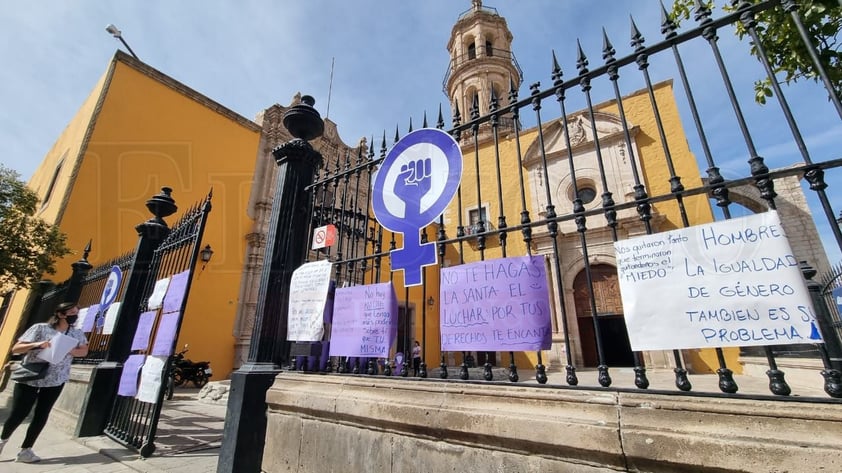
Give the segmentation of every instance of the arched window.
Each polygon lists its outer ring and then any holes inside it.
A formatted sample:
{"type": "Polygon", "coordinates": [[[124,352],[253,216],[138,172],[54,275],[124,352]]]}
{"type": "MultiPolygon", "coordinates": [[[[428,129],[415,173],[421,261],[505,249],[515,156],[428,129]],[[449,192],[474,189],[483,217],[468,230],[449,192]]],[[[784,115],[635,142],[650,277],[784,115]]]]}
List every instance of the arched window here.
{"type": "Polygon", "coordinates": [[[486,56],[491,57],[493,56],[493,49],[492,42],[488,39],[485,43],[485,50],[486,56]]]}
{"type": "Polygon", "coordinates": [[[468,45],[468,59],[475,59],[476,57],[476,46],[473,42],[468,45]]]}

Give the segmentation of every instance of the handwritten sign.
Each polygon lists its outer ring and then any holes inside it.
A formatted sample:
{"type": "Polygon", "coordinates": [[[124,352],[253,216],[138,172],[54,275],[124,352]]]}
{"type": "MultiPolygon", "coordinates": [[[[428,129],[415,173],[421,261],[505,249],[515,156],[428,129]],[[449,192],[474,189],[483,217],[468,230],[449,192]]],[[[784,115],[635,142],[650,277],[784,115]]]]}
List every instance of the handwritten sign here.
{"type": "Polygon", "coordinates": [[[146,350],[148,347],[157,312],[153,310],[154,311],[148,311],[140,314],[138,322],[131,346],[131,350],[146,350]]]}
{"type": "Polygon", "coordinates": [[[165,356],[147,356],[141,369],[140,382],[135,398],[142,402],[156,404],[158,401],[160,390],[163,384],[163,378],[164,368],[168,358],[165,356]]]}
{"type": "MultiPolygon", "coordinates": [[[[78,316],[77,320],[74,326],[81,328],[85,327],[86,322],[89,314],[89,307],[86,307],[79,309],[78,316]]],[[[90,316],[93,317],[93,315],[90,316]]]]}
{"type": "Polygon", "coordinates": [[[337,288],[335,295],[329,355],[334,356],[387,357],[397,335],[398,310],[396,296],[391,282],[379,284],[337,288]]]}
{"type": "Polygon", "coordinates": [[[160,308],[162,304],[165,295],[170,282],[170,277],[157,280],[154,286],[152,294],[149,297],[147,304],[147,309],[152,310],[160,308]]]}
{"type": "Polygon", "coordinates": [[[632,348],[642,350],[815,343],[821,340],[809,294],[777,213],[771,212],[615,242],[619,279],[626,323],[632,348]]]}
{"type": "Polygon", "coordinates": [[[82,331],[86,333],[93,331],[94,326],[97,318],[101,317],[100,312],[100,304],[96,303],[89,306],[84,319],[80,320],[77,320],[77,325],[80,326],[82,331]]]}
{"type": "Polygon", "coordinates": [[[525,351],[550,349],[551,343],[551,323],[547,279],[543,256],[525,256],[492,260],[460,265],[442,269],[440,299],[441,303],[440,326],[442,351],[525,351]]]}
{"type": "Polygon", "coordinates": [[[145,355],[139,354],[134,354],[129,356],[125,362],[124,362],[118,387],[118,395],[133,397],[137,394],[138,388],[138,376],[141,368],[145,360],[145,355]]]}
{"type": "Polygon", "coordinates": [[[190,270],[185,271],[172,275],[163,301],[163,307],[162,312],[164,313],[180,311],[189,282],[190,270]]]}
{"type": "Polygon", "coordinates": [[[104,334],[112,334],[118,317],[120,312],[121,302],[115,302],[109,305],[105,314],[102,332],[104,334]]]}
{"type": "Polygon", "coordinates": [[[158,325],[151,353],[152,355],[165,356],[173,355],[173,347],[177,337],[181,314],[178,312],[171,312],[162,315],[158,325]]]}
{"type": "Polygon", "coordinates": [[[291,341],[310,342],[321,341],[324,335],[324,311],[330,286],[331,264],[328,260],[316,261],[318,262],[307,263],[295,270],[291,279],[287,340],[291,341]]]}

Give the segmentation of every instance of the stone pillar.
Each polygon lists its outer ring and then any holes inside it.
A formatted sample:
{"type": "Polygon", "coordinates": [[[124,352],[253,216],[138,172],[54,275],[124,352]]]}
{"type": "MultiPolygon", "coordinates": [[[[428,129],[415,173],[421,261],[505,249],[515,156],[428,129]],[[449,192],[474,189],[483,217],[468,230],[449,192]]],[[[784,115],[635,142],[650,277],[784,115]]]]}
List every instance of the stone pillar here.
{"type": "Polygon", "coordinates": [[[102,435],[110,414],[110,408],[116,399],[119,380],[122,370],[122,363],[131,352],[131,344],[136,330],[140,312],[139,308],[143,299],[154,251],[168,235],[170,230],[163,218],[176,213],[177,207],[171,195],[172,189],[164,186],[161,192],[146,202],[146,206],[153,215],[151,219],[135,227],[139,237],[129,278],[126,282],[121,308],[111,338],[111,343],[105,360],[94,368],[83,405],[76,426],[76,435],[80,437],[102,435]]]}
{"type": "Polygon", "coordinates": [[[300,103],[288,109],[283,118],[283,124],[294,138],[272,150],[278,168],[278,174],[259,288],[255,319],[247,362],[231,375],[229,397],[221,450],[217,469],[219,473],[260,473],[266,432],[266,392],[282,366],[288,362],[289,345],[286,341],[286,317],[289,300],[289,288],[293,271],[305,261],[310,220],[308,192],[304,189],[312,183],[323,157],[307,142],[322,135],[325,126],[318,112],[313,108],[314,100],[309,96],[303,96],[300,103]]]}

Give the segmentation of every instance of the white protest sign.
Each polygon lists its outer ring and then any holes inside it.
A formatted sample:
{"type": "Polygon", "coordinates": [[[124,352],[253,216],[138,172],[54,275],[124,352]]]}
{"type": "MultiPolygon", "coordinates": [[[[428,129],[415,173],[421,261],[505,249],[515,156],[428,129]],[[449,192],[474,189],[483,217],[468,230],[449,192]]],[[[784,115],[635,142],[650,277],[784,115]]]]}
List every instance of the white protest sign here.
{"type": "Polygon", "coordinates": [[[87,318],[89,314],[89,307],[86,307],[79,309],[77,321],[75,322],[74,326],[81,329],[85,324],[87,318]]]}
{"type": "Polygon", "coordinates": [[[103,327],[102,334],[112,334],[118,317],[121,305],[121,302],[113,302],[108,308],[105,315],[104,323],[103,327]]]}
{"type": "Polygon", "coordinates": [[[171,279],[167,277],[162,279],[157,280],[154,286],[153,291],[148,300],[147,306],[147,310],[152,310],[157,309],[161,307],[171,279]]]}
{"type": "Polygon", "coordinates": [[[626,325],[632,350],[648,350],[812,343],[821,342],[808,290],[776,212],[771,212],[614,242],[626,325]]]}
{"type": "Polygon", "coordinates": [[[148,356],[145,361],[141,370],[140,383],[135,398],[140,401],[155,404],[158,402],[158,396],[163,383],[163,378],[162,378],[164,367],[168,358],[167,356],[148,356]]]}
{"type": "Polygon", "coordinates": [[[295,270],[291,279],[287,340],[292,341],[310,342],[321,341],[324,334],[324,310],[330,286],[331,264],[328,260],[316,261],[318,262],[307,263],[295,270]]]}

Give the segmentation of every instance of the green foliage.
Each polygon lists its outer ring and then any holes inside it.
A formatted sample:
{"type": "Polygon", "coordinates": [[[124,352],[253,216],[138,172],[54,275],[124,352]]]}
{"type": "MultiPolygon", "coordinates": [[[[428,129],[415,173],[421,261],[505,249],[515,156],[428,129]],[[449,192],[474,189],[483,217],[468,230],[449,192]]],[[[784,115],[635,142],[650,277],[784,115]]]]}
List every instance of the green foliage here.
{"type": "MultiPolygon", "coordinates": [[[[804,79],[820,82],[821,78],[811,59],[792,18],[780,5],[756,14],[757,24],[755,28],[760,44],[765,51],[777,79],[788,84],[804,79]]],[[[812,43],[818,52],[819,59],[828,75],[837,96],[842,96],[842,50],[838,38],[842,23],[842,8],[837,0],[805,0],[800,2],[797,11],[812,43]]],[[[673,8],[672,17],[676,22],[690,18],[695,11],[696,0],[673,0],[673,8]]],[[[754,82],[755,100],[763,105],[767,98],[772,96],[772,82],[767,76],[754,82]]],[[[748,30],[739,22],[736,26],[736,33],[739,38],[750,37],[748,30]]],[[[732,2],[722,6],[725,11],[735,11],[743,2],[732,2]]],[[[759,58],[758,45],[752,42],[750,52],[759,58]]],[[[707,6],[712,7],[714,1],[708,1],[707,6]]],[[[747,3],[760,3],[761,0],[754,0],[747,3]]]]}
{"type": "Polygon", "coordinates": [[[55,273],[54,260],[70,252],[65,243],[66,237],[58,228],[35,216],[38,206],[38,198],[34,191],[28,188],[16,172],[0,165],[0,230],[0,292],[27,287],[40,280],[43,273],[55,273]]]}

